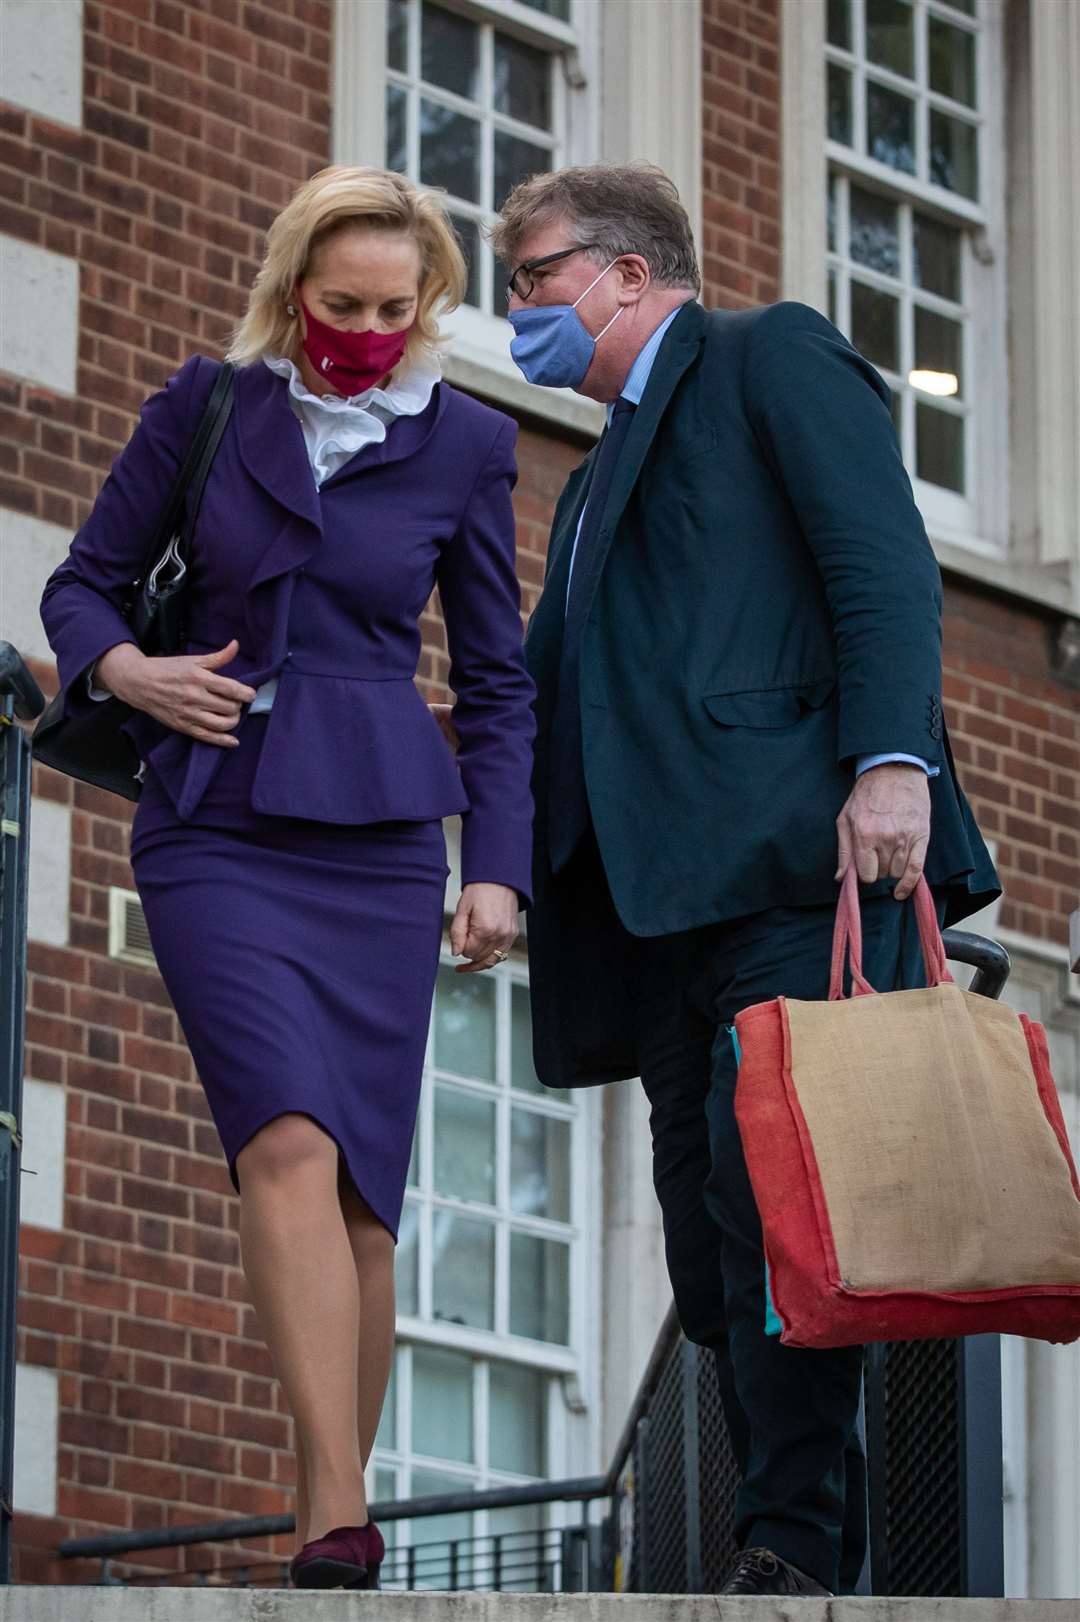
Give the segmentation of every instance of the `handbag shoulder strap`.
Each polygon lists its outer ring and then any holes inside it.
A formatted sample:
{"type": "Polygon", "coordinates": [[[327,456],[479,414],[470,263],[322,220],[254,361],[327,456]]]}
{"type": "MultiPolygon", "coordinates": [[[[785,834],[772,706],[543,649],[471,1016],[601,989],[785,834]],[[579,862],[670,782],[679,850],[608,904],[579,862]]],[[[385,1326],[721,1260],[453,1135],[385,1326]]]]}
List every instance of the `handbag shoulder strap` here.
{"type": "Polygon", "coordinates": [[[193,530],[210,468],[231,413],[234,389],[235,367],[231,362],[223,362],[188,450],[157,524],[137,586],[146,581],[180,528],[185,501],[191,491],[190,522],[186,527],[185,542],[193,530]]]}

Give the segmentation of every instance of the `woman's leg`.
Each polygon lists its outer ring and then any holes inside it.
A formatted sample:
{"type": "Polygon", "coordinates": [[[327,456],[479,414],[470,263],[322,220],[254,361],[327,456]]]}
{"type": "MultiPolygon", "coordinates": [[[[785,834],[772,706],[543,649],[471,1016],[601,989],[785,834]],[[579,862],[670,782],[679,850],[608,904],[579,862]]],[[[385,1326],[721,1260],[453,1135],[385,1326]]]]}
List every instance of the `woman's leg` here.
{"type": "MultiPolygon", "coordinates": [[[[360,1343],[357,1376],[358,1441],[362,1463],[367,1466],[380,1418],[393,1355],[395,1331],[394,1280],[394,1241],[357,1192],[350,1179],[341,1172],[341,1203],[356,1267],[360,1304],[360,1343]]],[[[306,1458],[299,1426],[295,1428],[297,1471],[296,1506],[296,1547],[301,1548],[310,1538],[306,1458]]]]}
{"type": "Polygon", "coordinates": [[[358,1428],[357,1389],[360,1306],[356,1261],[342,1210],[338,1184],[338,1150],[334,1141],[306,1116],[291,1114],[276,1118],[254,1136],[236,1158],[241,1194],[240,1236],[245,1271],[260,1324],[293,1415],[306,1496],[298,1508],[298,1530],[307,1542],[338,1526],[363,1524],[367,1514],[358,1428]]]}

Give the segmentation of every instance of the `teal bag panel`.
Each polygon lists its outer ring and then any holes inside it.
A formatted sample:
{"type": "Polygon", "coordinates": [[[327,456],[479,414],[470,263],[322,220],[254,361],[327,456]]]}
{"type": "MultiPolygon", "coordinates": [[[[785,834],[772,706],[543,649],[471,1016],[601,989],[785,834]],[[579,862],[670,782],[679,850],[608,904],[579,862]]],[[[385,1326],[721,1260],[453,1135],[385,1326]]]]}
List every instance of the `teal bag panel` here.
{"type": "MultiPolygon", "coordinates": [[[[783,1325],[775,1306],[773,1297],[769,1267],[766,1260],[765,1266],[764,1283],[765,1311],[764,1316],[764,1331],[766,1336],[777,1338],[782,1335],[783,1325]]],[[[741,1049],[735,1027],[732,1023],[728,1028],[737,1063],[741,1063],[741,1049]]]]}

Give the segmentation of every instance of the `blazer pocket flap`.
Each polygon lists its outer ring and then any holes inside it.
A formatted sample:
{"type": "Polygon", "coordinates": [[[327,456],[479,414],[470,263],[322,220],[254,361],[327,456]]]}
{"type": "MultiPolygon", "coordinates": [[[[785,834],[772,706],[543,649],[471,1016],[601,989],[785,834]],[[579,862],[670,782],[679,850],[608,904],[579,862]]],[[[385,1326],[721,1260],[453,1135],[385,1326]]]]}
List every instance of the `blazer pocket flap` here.
{"type": "Polygon", "coordinates": [[[817,682],[784,688],[710,694],[704,697],[704,704],[713,720],[724,726],[772,729],[793,725],[807,710],[820,708],[830,698],[836,682],[830,677],[817,682]]]}

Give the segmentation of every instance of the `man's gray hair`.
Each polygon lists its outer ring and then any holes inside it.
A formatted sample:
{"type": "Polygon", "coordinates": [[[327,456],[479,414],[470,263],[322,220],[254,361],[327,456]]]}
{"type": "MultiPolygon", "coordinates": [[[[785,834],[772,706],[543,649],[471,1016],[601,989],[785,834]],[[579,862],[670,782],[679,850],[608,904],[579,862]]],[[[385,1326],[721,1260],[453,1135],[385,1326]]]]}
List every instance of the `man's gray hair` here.
{"type": "Polygon", "coordinates": [[[659,167],[647,163],[583,165],[533,176],[516,186],[506,198],[500,217],[488,234],[497,255],[511,271],[519,260],[519,247],[530,232],[556,218],[565,218],[577,242],[591,245],[591,257],[605,263],[630,252],[644,258],[657,287],[700,290],[701,278],[689,219],[673,182],[659,167]]]}

